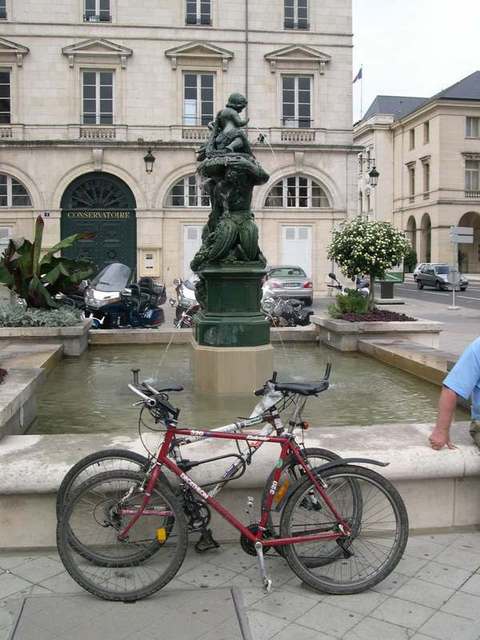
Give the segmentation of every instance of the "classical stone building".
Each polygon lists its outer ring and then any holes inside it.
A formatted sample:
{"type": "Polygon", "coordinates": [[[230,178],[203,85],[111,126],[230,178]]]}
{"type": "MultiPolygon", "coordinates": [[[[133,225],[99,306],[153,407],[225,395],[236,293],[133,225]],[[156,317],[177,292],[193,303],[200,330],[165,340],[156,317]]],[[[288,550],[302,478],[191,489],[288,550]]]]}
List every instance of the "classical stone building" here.
{"type": "Polygon", "coordinates": [[[254,204],[262,248],[270,263],[301,263],[320,288],[329,269],[325,251],[335,223],[356,212],[356,148],[352,145],[352,67],[351,0],[272,0],[264,3],[247,0],[144,0],[134,3],[123,0],[0,0],[0,243],[15,235],[32,236],[34,218],[40,213],[45,218],[46,242],[50,247],[61,238],[81,230],[94,231],[95,238],[78,246],[77,253],[90,255],[98,264],[117,259],[137,268],[138,274],[160,278],[170,284],[175,277],[189,275],[189,261],[199,245],[202,226],[208,216],[208,201],[196,176],[196,149],[207,139],[207,125],[232,92],[239,91],[248,97],[249,134],[256,156],[272,176],[268,184],[256,190],[254,204]],[[156,160],[149,174],[144,159],[150,147],[156,160]]]}
{"type": "Polygon", "coordinates": [[[363,118],[354,128],[354,141],[365,148],[359,156],[358,173],[358,210],[374,218],[390,220],[398,228],[407,232],[417,253],[419,262],[453,262],[454,250],[449,236],[450,226],[474,227],[474,245],[459,245],[458,256],[461,270],[467,273],[480,273],[480,70],[430,98],[389,96],[377,96],[363,118]],[[368,172],[374,163],[380,173],[379,185],[373,190],[368,183],[368,172]]]}

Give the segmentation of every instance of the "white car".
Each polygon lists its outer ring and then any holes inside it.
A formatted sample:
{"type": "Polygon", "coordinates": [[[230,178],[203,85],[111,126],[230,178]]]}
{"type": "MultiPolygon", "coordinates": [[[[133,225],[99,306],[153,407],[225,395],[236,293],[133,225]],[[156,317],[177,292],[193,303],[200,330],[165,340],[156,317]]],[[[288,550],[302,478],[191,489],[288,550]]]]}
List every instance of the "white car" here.
{"type": "Polygon", "coordinates": [[[430,263],[418,263],[413,272],[413,277],[415,282],[417,279],[417,277],[421,270],[430,263]]]}

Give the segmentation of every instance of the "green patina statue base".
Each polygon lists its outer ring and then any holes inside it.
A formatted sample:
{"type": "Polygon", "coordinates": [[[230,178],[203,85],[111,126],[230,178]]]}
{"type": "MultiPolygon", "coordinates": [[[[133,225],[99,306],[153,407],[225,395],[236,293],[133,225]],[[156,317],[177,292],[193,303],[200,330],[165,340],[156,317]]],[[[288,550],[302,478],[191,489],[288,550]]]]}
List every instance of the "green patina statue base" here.
{"type": "Polygon", "coordinates": [[[252,347],[270,344],[270,327],[268,322],[260,311],[260,303],[262,292],[262,281],[266,270],[257,262],[244,262],[239,264],[216,266],[210,265],[198,270],[201,281],[200,288],[197,284],[197,295],[202,304],[203,309],[194,318],[194,337],[198,345],[213,347],[252,347]]]}

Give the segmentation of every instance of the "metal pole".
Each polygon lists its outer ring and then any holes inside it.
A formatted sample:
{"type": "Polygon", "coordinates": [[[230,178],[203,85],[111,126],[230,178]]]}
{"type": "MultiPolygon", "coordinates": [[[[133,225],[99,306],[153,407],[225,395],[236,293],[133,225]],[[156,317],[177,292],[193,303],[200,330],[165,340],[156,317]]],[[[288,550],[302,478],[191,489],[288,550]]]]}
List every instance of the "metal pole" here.
{"type": "MultiPolygon", "coordinates": [[[[455,270],[455,274],[456,274],[458,274],[458,243],[456,239],[452,237],[453,250],[454,252],[453,261],[455,270]]],[[[450,310],[458,310],[461,308],[458,306],[456,306],[456,282],[452,282],[452,305],[447,308],[450,310]]],[[[458,276],[455,275],[455,281],[458,276]]]]}

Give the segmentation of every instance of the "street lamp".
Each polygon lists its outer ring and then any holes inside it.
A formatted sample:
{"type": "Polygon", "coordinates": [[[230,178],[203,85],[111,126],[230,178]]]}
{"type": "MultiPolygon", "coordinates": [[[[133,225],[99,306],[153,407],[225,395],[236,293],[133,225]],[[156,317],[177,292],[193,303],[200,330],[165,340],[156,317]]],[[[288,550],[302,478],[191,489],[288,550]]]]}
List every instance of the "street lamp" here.
{"type": "Polygon", "coordinates": [[[153,149],[149,148],[147,153],[144,158],[146,172],[147,174],[151,174],[153,170],[153,166],[156,159],[154,155],[152,154],[152,150],[153,149]]]}
{"type": "Polygon", "coordinates": [[[372,170],[368,173],[369,179],[369,185],[373,188],[375,188],[378,184],[379,172],[377,171],[375,166],[373,166],[372,170]]]}

